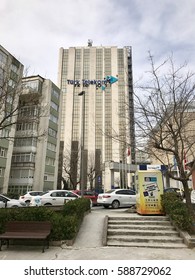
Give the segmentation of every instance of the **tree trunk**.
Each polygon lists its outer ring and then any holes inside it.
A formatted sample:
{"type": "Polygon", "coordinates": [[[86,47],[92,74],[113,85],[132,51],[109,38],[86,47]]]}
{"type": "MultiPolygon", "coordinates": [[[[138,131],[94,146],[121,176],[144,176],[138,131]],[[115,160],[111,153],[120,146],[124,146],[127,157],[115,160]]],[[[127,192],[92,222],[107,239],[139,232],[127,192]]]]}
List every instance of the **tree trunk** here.
{"type": "Polygon", "coordinates": [[[191,200],[190,193],[188,185],[188,182],[187,181],[183,181],[182,183],[183,185],[184,191],[186,202],[186,203],[189,213],[191,216],[193,220],[193,225],[195,222],[195,212],[192,205],[191,200]]]}

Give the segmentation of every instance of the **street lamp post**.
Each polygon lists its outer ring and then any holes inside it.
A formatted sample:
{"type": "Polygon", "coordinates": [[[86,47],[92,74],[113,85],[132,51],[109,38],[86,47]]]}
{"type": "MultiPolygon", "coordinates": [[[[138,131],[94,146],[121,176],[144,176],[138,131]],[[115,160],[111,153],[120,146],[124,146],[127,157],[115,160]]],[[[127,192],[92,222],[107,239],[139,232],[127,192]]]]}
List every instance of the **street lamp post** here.
{"type": "Polygon", "coordinates": [[[80,185],[81,193],[81,197],[83,197],[84,191],[84,152],[85,130],[85,91],[83,91],[78,94],[80,96],[82,96],[82,119],[81,136],[81,152],[80,169],[80,185]]]}

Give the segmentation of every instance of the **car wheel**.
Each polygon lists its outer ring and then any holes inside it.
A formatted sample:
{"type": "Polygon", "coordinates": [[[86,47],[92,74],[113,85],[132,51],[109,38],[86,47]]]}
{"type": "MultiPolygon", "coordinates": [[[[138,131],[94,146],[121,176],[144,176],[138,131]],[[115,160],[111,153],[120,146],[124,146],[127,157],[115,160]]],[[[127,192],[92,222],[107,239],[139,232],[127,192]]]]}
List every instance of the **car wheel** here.
{"type": "Polygon", "coordinates": [[[18,206],[16,205],[14,205],[10,208],[18,208],[18,206]]]}
{"type": "Polygon", "coordinates": [[[106,209],[110,207],[107,205],[103,205],[105,209],[106,207],[106,209]]]}
{"type": "Polygon", "coordinates": [[[119,208],[120,203],[119,202],[118,200],[114,200],[112,203],[112,208],[116,209],[119,208]]]}
{"type": "Polygon", "coordinates": [[[52,204],[50,203],[45,203],[44,206],[52,206],[52,204]]]}
{"type": "Polygon", "coordinates": [[[28,200],[26,201],[25,202],[28,207],[30,204],[30,200],[28,200]]]}

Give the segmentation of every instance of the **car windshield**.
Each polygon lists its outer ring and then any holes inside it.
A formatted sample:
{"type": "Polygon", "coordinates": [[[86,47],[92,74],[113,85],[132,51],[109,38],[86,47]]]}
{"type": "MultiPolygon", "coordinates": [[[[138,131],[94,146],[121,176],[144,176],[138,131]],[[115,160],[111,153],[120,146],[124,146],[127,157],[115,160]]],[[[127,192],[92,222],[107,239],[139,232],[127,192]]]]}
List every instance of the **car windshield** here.
{"type": "Polygon", "coordinates": [[[4,198],[8,200],[12,199],[11,198],[4,194],[2,194],[0,195],[3,199],[4,198]]]}

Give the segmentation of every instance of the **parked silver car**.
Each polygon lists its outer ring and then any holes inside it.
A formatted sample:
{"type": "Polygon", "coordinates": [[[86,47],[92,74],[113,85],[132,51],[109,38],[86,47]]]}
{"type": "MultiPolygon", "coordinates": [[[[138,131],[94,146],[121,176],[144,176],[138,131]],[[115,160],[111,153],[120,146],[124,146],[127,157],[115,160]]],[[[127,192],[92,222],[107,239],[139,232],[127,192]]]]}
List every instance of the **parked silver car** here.
{"type": "Polygon", "coordinates": [[[0,194],[0,208],[5,208],[20,207],[25,207],[26,205],[26,203],[22,201],[20,201],[16,199],[11,199],[8,197],[2,194],[0,194]]]}
{"type": "Polygon", "coordinates": [[[136,204],[136,194],[133,190],[127,189],[112,189],[104,193],[99,194],[98,197],[97,201],[98,205],[101,205],[107,208],[110,206],[112,206],[112,208],[127,207],[131,206],[136,204]]]}

